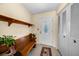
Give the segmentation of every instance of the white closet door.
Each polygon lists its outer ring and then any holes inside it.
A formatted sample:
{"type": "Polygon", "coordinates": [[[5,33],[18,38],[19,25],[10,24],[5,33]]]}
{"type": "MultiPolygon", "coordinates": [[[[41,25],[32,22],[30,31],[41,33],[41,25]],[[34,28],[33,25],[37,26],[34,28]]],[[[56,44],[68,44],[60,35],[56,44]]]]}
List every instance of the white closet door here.
{"type": "Polygon", "coordinates": [[[69,48],[68,43],[69,45],[68,39],[69,41],[68,33],[68,29],[67,20],[68,18],[67,17],[68,11],[67,13],[67,8],[66,8],[61,12],[60,17],[60,37],[59,42],[60,46],[59,44],[60,47],[59,47],[61,54],[65,56],[68,55],[69,55],[69,48]]]}
{"type": "Polygon", "coordinates": [[[70,37],[69,42],[71,43],[69,45],[70,49],[69,47],[70,51],[69,50],[71,56],[72,55],[79,55],[79,3],[74,3],[76,4],[71,5],[71,11],[70,9],[71,15],[71,19],[70,23],[71,21],[70,28],[70,37]]]}

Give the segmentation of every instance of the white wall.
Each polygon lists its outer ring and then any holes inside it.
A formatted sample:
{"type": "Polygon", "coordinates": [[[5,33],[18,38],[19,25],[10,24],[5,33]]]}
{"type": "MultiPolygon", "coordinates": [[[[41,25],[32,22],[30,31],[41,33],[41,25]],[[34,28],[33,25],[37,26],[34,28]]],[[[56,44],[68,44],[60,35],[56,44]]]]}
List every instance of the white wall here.
{"type": "MultiPolygon", "coordinates": [[[[3,4],[0,4],[0,14],[6,16],[14,18],[18,20],[19,20],[27,22],[31,22],[31,14],[27,9],[25,10],[23,6],[20,4],[18,4],[14,3],[16,4],[12,3],[7,3],[3,4]]],[[[29,30],[31,29],[26,26],[27,25],[14,24],[15,23],[11,24],[12,25],[8,27],[8,23],[6,22],[0,21],[0,36],[5,35],[10,35],[17,36],[14,38],[17,38],[27,35],[32,31],[29,30]]]]}
{"type": "MultiPolygon", "coordinates": [[[[53,23],[52,27],[53,31],[51,32],[53,36],[53,37],[52,41],[51,39],[52,43],[51,45],[57,48],[58,44],[57,45],[58,41],[58,19],[56,11],[49,11],[51,12],[46,12],[33,15],[32,18],[33,21],[32,21],[35,26],[33,32],[34,30],[34,33],[38,34],[39,32],[37,30],[38,27],[40,27],[39,23],[38,25],[39,21],[39,17],[44,16],[48,16],[52,17],[52,25],[53,23]]],[[[37,43],[38,43],[42,44],[40,42],[40,38],[38,38],[39,36],[37,34],[37,41],[36,39],[37,43]]],[[[40,24],[41,24],[41,23],[40,22],[40,24]]]]}
{"type": "Polygon", "coordinates": [[[25,9],[21,4],[17,3],[1,3],[0,6],[0,14],[3,15],[17,19],[23,21],[30,22],[31,18],[31,13],[27,10],[29,9],[25,9]]]}

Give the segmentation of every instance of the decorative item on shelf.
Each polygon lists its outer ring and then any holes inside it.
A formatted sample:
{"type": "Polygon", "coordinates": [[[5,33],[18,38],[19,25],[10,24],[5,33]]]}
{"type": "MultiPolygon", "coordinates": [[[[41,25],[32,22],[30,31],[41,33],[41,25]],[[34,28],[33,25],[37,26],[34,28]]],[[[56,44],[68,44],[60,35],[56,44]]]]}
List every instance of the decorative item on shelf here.
{"type": "Polygon", "coordinates": [[[3,47],[1,48],[0,49],[0,54],[3,54],[3,52],[5,56],[6,52],[8,52],[7,56],[8,55],[12,55],[10,54],[14,55],[12,54],[16,53],[15,46],[15,41],[13,36],[8,36],[2,35],[4,36],[0,37],[0,47],[3,47]]]}

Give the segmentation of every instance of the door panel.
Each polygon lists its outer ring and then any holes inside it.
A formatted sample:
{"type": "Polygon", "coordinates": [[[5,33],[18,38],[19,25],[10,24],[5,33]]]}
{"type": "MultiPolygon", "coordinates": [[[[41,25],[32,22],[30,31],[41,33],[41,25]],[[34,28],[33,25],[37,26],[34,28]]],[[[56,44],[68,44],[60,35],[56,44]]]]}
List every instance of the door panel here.
{"type": "Polygon", "coordinates": [[[68,12],[66,7],[61,13],[60,16],[60,36],[59,43],[59,47],[61,54],[65,56],[69,55],[69,48],[68,43],[69,45],[68,39],[69,41],[68,34],[68,26],[67,22],[68,24],[67,19],[69,18],[67,16],[68,12]]]}
{"type": "Polygon", "coordinates": [[[67,32],[66,28],[67,30],[67,16],[66,18],[67,11],[64,11],[62,14],[62,49],[63,47],[62,51],[62,55],[66,55],[64,56],[68,55],[68,54],[69,48],[68,50],[69,46],[68,48],[68,41],[67,32]]]}
{"type": "Polygon", "coordinates": [[[76,4],[71,5],[71,11],[70,9],[71,13],[71,19],[70,23],[71,21],[70,28],[70,41],[69,39],[70,45],[69,43],[70,49],[70,55],[79,55],[79,3],[74,3],[76,4]]]}
{"type": "Polygon", "coordinates": [[[59,48],[62,55],[75,56],[79,56],[79,3],[73,3],[75,4],[69,4],[71,5],[67,6],[66,10],[65,8],[64,11],[61,12],[60,17],[61,15],[60,20],[60,38],[59,42],[60,46],[59,44],[60,47],[59,48]]]}

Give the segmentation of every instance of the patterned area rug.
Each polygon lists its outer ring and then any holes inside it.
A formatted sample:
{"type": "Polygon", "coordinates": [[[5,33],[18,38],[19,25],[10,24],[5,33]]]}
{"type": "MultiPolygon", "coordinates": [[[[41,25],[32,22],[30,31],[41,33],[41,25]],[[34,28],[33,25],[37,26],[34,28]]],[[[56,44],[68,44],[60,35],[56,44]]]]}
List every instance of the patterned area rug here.
{"type": "Polygon", "coordinates": [[[42,47],[41,53],[40,56],[52,56],[51,49],[52,48],[46,47],[42,47]]]}

